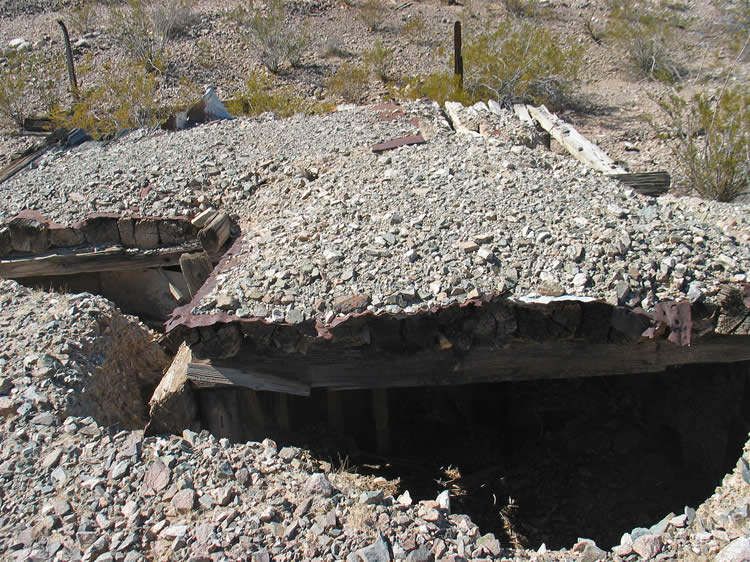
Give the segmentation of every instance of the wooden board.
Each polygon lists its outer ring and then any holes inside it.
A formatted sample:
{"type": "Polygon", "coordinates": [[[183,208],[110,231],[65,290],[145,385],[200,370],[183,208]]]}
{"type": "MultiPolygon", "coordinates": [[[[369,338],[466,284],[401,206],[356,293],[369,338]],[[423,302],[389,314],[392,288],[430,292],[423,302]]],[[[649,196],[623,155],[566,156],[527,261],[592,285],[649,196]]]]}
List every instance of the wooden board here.
{"type": "Polygon", "coordinates": [[[689,347],[680,346],[661,340],[647,340],[634,344],[593,344],[574,340],[554,341],[542,343],[515,341],[501,348],[479,347],[462,354],[452,351],[424,351],[408,355],[376,354],[354,349],[319,351],[283,357],[262,357],[243,352],[230,359],[191,363],[187,375],[194,383],[205,386],[233,384],[261,390],[307,395],[312,387],[339,390],[455,385],[461,384],[588,377],[660,372],[672,366],[694,363],[726,363],[750,360],[750,336],[710,336],[689,347]]]}
{"type": "Polygon", "coordinates": [[[542,105],[538,107],[526,106],[529,113],[548,133],[577,159],[594,169],[607,174],[627,174],[626,170],[618,165],[595,144],[588,140],[571,125],[551,113],[543,104],[542,105]]]}
{"type": "Polygon", "coordinates": [[[639,193],[645,195],[656,196],[667,192],[671,184],[671,177],[666,171],[659,171],[657,172],[618,174],[611,174],[611,177],[630,187],[639,193]]]}
{"type": "Polygon", "coordinates": [[[200,248],[197,243],[180,246],[148,250],[128,249],[121,246],[113,246],[101,249],[60,250],[27,257],[0,259],[0,278],[17,278],[68,275],[82,273],[129,270],[177,265],[182,254],[188,252],[194,252],[200,248]]]}

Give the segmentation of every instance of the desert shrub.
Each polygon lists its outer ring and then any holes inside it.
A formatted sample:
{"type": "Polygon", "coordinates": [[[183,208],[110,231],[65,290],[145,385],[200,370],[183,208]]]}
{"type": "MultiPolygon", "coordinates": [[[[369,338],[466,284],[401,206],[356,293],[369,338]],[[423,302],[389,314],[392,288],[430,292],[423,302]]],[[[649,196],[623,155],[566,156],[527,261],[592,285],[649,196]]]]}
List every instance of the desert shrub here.
{"type": "Polygon", "coordinates": [[[395,97],[404,97],[411,99],[427,98],[442,104],[446,101],[458,101],[468,105],[475,101],[467,91],[459,88],[457,77],[451,73],[445,72],[418,76],[407,79],[405,86],[395,93],[395,97]]]}
{"type": "Polygon", "coordinates": [[[539,8],[538,1],[536,0],[502,0],[502,3],[506,11],[511,15],[515,17],[532,17],[536,15],[539,8]]]}
{"type": "Polygon", "coordinates": [[[365,0],[357,7],[357,17],[370,31],[378,31],[383,29],[388,11],[382,0],[365,0]]]}
{"type": "Polygon", "coordinates": [[[66,18],[72,30],[80,35],[84,34],[95,29],[97,24],[97,11],[94,2],[85,2],[69,11],[66,18]]]}
{"type": "Polygon", "coordinates": [[[726,35],[730,48],[736,52],[742,52],[746,60],[750,56],[750,49],[744,48],[748,40],[748,36],[750,28],[750,0],[714,0],[714,3],[722,15],[721,21],[723,28],[727,31],[726,35]]]}
{"type": "Polygon", "coordinates": [[[298,94],[292,86],[278,86],[272,77],[260,71],[255,71],[247,78],[243,91],[237,94],[233,100],[229,100],[225,105],[228,111],[234,115],[241,114],[255,116],[267,112],[271,112],[280,117],[287,117],[299,113],[318,113],[329,109],[328,105],[304,97],[298,94]]]}
{"type": "Polygon", "coordinates": [[[7,56],[5,64],[0,67],[0,120],[12,126],[22,128],[23,120],[32,112],[45,112],[56,106],[63,92],[62,85],[66,84],[63,78],[64,63],[61,56],[48,58],[39,53],[27,53],[13,53],[7,56]]]}
{"type": "Polygon", "coordinates": [[[571,82],[576,78],[583,62],[583,48],[571,38],[566,39],[557,35],[543,27],[526,21],[503,21],[497,28],[466,39],[463,50],[465,87],[474,100],[493,98],[504,104],[523,102],[538,104],[543,103],[555,108],[563,107],[569,100],[571,82]]]}
{"type": "Polygon", "coordinates": [[[403,25],[400,32],[403,37],[409,41],[420,43],[423,41],[427,28],[424,18],[419,15],[416,15],[409,18],[403,25]]]}
{"type": "Polygon", "coordinates": [[[686,100],[675,93],[659,103],[667,118],[667,126],[659,130],[660,136],[671,141],[679,167],[689,186],[705,197],[721,201],[730,201],[750,187],[750,90],[745,85],[727,88],[712,96],[701,92],[686,100]]]}
{"type": "Polygon", "coordinates": [[[163,72],[166,66],[166,50],[168,39],[180,35],[193,23],[193,0],[127,0],[126,5],[113,8],[111,12],[111,22],[112,30],[123,47],[149,70],[163,72]]]}
{"type": "Polygon", "coordinates": [[[265,11],[254,9],[251,2],[250,7],[237,10],[232,17],[247,29],[247,35],[253,48],[257,53],[262,64],[271,72],[275,74],[279,72],[285,62],[294,67],[299,66],[309,43],[309,39],[305,26],[297,27],[287,24],[288,14],[283,0],[270,0],[265,11]]]}
{"type": "Polygon", "coordinates": [[[321,48],[320,53],[321,57],[326,58],[332,58],[334,57],[343,58],[351,55],[344,48],[343,49],[337,36],[328,36],[325,40],[321,48]]]}
{"type": "Polygon", "coordinates": [[[681,79],[685,74],[684,68],[676,62],[674,55],[677,41],[675,29],[687,25],[678,12],[655,2],[645,2],[633,3],[626,0],[611,0],[610,5],[610,13],[604,36],[617,45],[626,53],[634,69],[642,75],[667,83],[673,83],[681,79]]]}
{"type": "Polygon", "coordinates": [[[377,41],[373,48],[364,52],[362,56],[364,63],[377,78],[384,82],[388,82],[391,75],[393,60],[393,53],[392,49],[385,47],[381,41],[377,41]]]}
{"type": "Polygon", "coordinates": [[[350,103],[360,103],[367,93],[369,84],[369,70],[363,66],[343,63],[336,72],[326,80],[326,85],[330,93],[350,103]]]}

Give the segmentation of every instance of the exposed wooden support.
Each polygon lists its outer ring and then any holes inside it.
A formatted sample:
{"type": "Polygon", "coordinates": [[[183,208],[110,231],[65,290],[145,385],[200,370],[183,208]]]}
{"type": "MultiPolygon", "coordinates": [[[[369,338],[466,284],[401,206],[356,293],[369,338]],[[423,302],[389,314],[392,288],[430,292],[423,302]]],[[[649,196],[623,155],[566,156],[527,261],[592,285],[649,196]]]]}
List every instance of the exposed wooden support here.
{"type": "Polygon", "coordinates": [[[513,110],[516,115],[522,122],[527,123],[533,124],[534,122],[533,118],[530,115],[526,105],[524,104],[513,104],[513,110]]]}
{"type": "Polygon", "coordinates": [[[376,389],[372,391],[372,404],[375,426],[377,450],[378,454],[383,455],[389,454],[391,449],[388,400],[388,389],[376,389]]]}
{"type": "Polygon", "coordinates": [[[327,416],[328,426],[334,433],[340,433],[344,431],[344,419],[343,396],[341,392],[332,390],[327,390],[327,416]]]}
{"type": "Polygon", "coordinates": [[[286,394],[278,393],[274,395],[274,411],[276,423],[281,430],[288,431],[291,429],[291,425],[289,411],[289,396],[286,394]]]}
{"type": "Polygon", "coordinates": [[[202,428],[207,430],[218,438],[225,438],[235,442],[245,442],[252,428],[247,427],[245,406],[242,394],[234,389],[220,388],[214,388],[200,391],[198,395],[202,428]]]}
{"type": "Polygon", "coordinates": [[[205,252],[198,252],[196,253],[184,254],[180,257],[179,262],[181,270],[186,282],[191,297],[192,299],[208,278],[213,268],[211,262],[205,252]]]}
{"type": "Polygon", "coordinates": [[[204,250],[210,255],[217,254],[229,238],[231,231],[231,224],[229,216],[225,213],[217,213],[202,229],[198,234],[199,240],[204,250]]]}
{"type": "Polygon", "coordinates": [[[247,415],[251,425],[248,429],[247,439],[259,441],[263,439],[266,435],[265,431],[267,423],[263,407],[255,390],[245,388],[240,397],[241,401],[241,406],[247,415]]]}
{"type": "Polygon", "coordinates": [[[257,391],[268,391],[305,396],[310,396],[310,385],[285,375],[266,372],[254,369],[252,364],[238,365],[231,367],[224,364],[217,364],[206,361],[193,361],[188,368],[188,376],[197,387],[208,387],[232,385],[244,386],[257,391]]]}
{"type": "Polygon", "coordinates": [[[536,107],[528,105],[527,109],[530,115],[559,143],[578,160],[594,169],[607,174],[627,174],[626,170],[617,164],[595,144],[589,141],[572,126],[553,114],[543,105],[536,107]]]}
{"type": "Polygon", "coordinates": [[[423,351],[409,355],[369,354],[353,349],[325,350],[279,357],[257,356],[242,352],[230,359],[190,364],[187,376],[196,384],[206,386],[234,384],[251,388],[307,396],[312,388],[327,388],[333,390],[346,390],[451,385],[475,383],[570,378],[660,372],[671,366],[693,363],[727,363],[750,360],[750,336],[717,336],[704,337],[689,347],[660,340],[647,340],[632,344],[592,344],[575,340],[552,341],[543,343],[514,341],[499,349],[495,347],[478,347],[461,354],[452,351],[423,351]]]}
{"type": "Polygon", "coordinates": [[[58,250],[28,257],[0,259],[0,277],[11,278],[54,276],[107,271],[133,270],[178,265],[181,255],[199,249],[196,243],[173,247],[159,248],[149,250],[127,249],[121,246],[112,246],[100,249],[94,248],[71,250],[58,250]]]}
{"type": "Polygon", "coordinates": [[[149,402],[150,410],[150,420],[146,430],[148,435],[167,433],[181,434],[183,430],[190,427],[197,418],[197,404],[190,384],[187,377],[187,369],[192,357],[190,350],[183,342],[171,365],[154,392],[149,402]]]}

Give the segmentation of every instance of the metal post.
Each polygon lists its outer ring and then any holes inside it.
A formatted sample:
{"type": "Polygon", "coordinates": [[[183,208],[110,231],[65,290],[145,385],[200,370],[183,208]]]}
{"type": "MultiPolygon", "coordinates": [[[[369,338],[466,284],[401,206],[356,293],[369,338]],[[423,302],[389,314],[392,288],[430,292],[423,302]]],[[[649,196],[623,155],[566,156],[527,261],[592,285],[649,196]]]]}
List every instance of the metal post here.
{"type": "Polygon", "coordinates": [[[454,23],[454,74],[457,78],[457,83],[459,91],[463,91],[463,62],[462,49],[461,26],[460,20],[454,23]]]}
{"type": "Polygon", "coordinates": [[[66,51],[66,56],[67,66],[71,88],[71,92],[75,100],[78,101],[79,92],[73,60],[69,36],[66,26],[62,20],[57,20],[57,22],[60,26],[63,33],[66,51]]]}

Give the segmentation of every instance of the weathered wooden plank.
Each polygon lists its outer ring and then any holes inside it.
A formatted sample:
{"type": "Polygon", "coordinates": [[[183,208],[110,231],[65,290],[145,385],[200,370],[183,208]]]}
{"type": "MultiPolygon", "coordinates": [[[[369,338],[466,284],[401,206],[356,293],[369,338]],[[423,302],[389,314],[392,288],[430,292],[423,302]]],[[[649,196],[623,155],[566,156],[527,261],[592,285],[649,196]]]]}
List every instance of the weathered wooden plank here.
{"type": "MultiPolygon", "coordinates": [[[[513,104],[513,110],[516,115],[522,122],[527,123],[533,124],[534,122],[527,108],[526,104],[513,104]]],[[[492,108],[492,106],[489,107],[492,108]]]]}
{"type": "Polygon", "coordinates": [[[582,135],[572,126],[550,112],[545,106],[543,105],[537,107],[527,106],[529,114],[556,140],[578,160],[598,171],[609,174],[627,174],[626,170],[617,164],[595,144],[591,142],[582,135]]]}
{"type": "Polygon", "coordinates": [[[688,347],[659,340],[648,340],[633,344],[594,344],[573,340],[538,342],[513,341],[501,349],[493,347],[478,347],[461,354],[454,351],[424,351],[408,355],[370,353],[349,349],[324,352],[319,351],[285,357],[252,356],[244,352],[230,359],[213,361],[194,368],[192,363],[189,375],[194,382],[206,385],[235,384],[252,388],[306,395],[311,387],[343,390],[452,385],[476,383],[588,377],[659,372],[672,366],[694,363],[727,363],[750,360],[750,336],[709,336],[688,347]]]}
{"type": "Polygon", "coordinates": [[[13,278],[52,276],[107,271],[129,270],[178,265],[181,254],[197,250],[197,243],[177,247],[161,248],[149,250],[128,249],[118,246],[101,249],[59,250],[29,257],[0,259],[0,277],[13,278]]]}
{"type": "Polygon", "coordinates": [[[252,365],[246,365],[241,368],[233,368],[207,362],[192,361],[189,366],[187,375],[196,387],[207,387],[233,385],[242,386],[258,391],[268,391],[305,396],[310,396],[310,385],[287,376],[274,374],[253,369],[252,365]]]}
{"type": "Polygon", "coordinates": [[[51,148],[51,145],[41,145],[41,146],[31,148],[19,158],[12,161],[0,170],[0,183],[4,182],[39,158],[51,148]]]}
{"type": "Polygon", "coordinates": [[[666,171],[659,171],[657,172],[618,174],[609,174],[614,178],[638,192],[644,195],[656,196],[667,192],[671,184],[671,177],[666,171]]]}
{"type": "Polygon", "coordinates": [[[150,410],[150,420],[146,430],[147,434],[170,433],[181,434],[184,429],[189,428],[197,418],[198,411],[197,403],[187,376],[187,369],[192,357],[190,350],[183,342],[171,365],[154,392],[149,402],[150,410]]]}
{"type": "Polygon", "coordinates": [[[231,223],[229,217],[226,213],[217,213],[198,234],[199,240],[204,250],[210,255],[216,254],[224,245],[229,238],[231,231],[231,223]]]}
{"type": "Polygon", "coordinates": [[[181,270],[186,282],[191,297],[192,299],[210,275],[212,270],[212,265],[205,252],[196,252],[198,253],[183,254],[180,258],[179,262],[181,270]]]}

